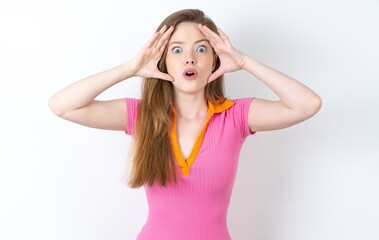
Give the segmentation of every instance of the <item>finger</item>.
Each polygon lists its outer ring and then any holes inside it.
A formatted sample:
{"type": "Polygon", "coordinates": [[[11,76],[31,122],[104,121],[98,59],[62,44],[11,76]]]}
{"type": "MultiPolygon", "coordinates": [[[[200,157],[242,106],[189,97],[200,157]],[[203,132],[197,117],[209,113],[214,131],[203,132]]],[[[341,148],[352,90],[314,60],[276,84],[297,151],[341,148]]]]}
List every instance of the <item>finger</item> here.
{"type": "Polygon", "coordinates": [[[156,45],[157,38],[158,40],[159,38],[162,34],[163,34],[167,27],[165,24],[159,31],[155,32],[153,36],[151,38],[146,45],[147,48],[151,48],[151,47],[156,45]]]}
{"type": "Polygon", "coordinates": [[[224,41],[227,45],[231,45],[231,43],[229,38],[219,27],[218,30],[220,36],[224,41]]]}
{"type": "Polygon", "coordinates": [[[163,80],[174,82],[174,78],[170,75],[165,73],[159,72],[156,77],[163,80]]]}
{"type": "Polygon", "coordinates": [[[210,34],[208,30],[206,29],[204,25],[199,24],[198,27],[199,29],[202,33],[210,42],[211,43],[213,43],[213,38],[210,34]]]}
{"type": "Polygon", "coordinates": [[[212,47],[214,50],[215,51],[218,53],[218,48],[216,48],[216,43],[212,37],[206,32],[202,29],[201,30],[202,33],[209,42],[209,43],[212,47]]]}
{"type": "Polygon", "coordinates": [[[223,40],[229,40],[229,37],[219,28],[217,29],[220,36],[223,40]]]}
{"type": "Polygon", "coordinates": [[[166,31],[167,27],[166,25],[163,25],[161,29],[159,31],[160,34],[162,34],[166,31]]]}
{"type": "Polygon", "coordinates": [[[222,70],[220,69],[217,70],[209,76],[208,80],[208,84],[209,83],[216,79],[223,74],[222,70]]]}
{"type": "Polygon", "coordinates": [[[169,40],[170,39],[166,39],[166,40],[162,45],[159,50],[162,54],[165,49],[169,40]]]}
{"type": "Polygon", "coordinates": [[[214,42],[219,44],[224,43],[223,39],[216,33],[214,32],[205,25],[203,27],[204,31],[214,42]]]}
{"type": "Polygon", "coordinates": [[[148,48],[151,48],[154,44],[158,38],[160,34],[159,32],[155,32],[153,36],[151,38],[146,44],[147,49],[148,48]]]}
{"type": "Polygon", "coordinates": [[[213,32],[212,30],[205,26],[201,26],[202,32],[204,35],[209,41],[209,42],[213,48],[216,52],[217,53],[219,53],[220,49],[221,46],[225,44],[224,42],[217,33],[213,32]]]}
{"type": "Polygon", "coordinates": [[[173,27],[171,26],[160,38],[158,41],[158,42],[155,47],[160,50],[161,50],[162,46],[165,46],[166,42],[170,37],[173,31],[173,27]]]}
{"type": "Polygon", "coordinates": [[[213,39],[211,35],[210,35],[208,31],[205,27],[204,25],[198,24],[198,27],[199,29],[202,33],[208,40],[212,40],[213,39]]]}
{"type": "Polygon", "coordinates": [[[161,37],[158,42],[156,46],[157,49],[161,49],[162,46],[165,45],[166,42],[166,40],[167,42],[170,37],[174,29],[172,25],[161,37]]]}

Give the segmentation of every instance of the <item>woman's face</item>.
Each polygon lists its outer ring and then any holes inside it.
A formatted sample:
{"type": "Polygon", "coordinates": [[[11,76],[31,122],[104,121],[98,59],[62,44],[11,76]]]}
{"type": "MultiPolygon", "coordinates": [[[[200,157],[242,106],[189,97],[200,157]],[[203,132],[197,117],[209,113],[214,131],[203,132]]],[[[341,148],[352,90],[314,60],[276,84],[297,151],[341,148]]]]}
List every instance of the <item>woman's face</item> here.
{"type": "Polygon", "coordinates": [[[175,91],[179,91],[189,93],[195,93],[200,91],[204,91],[208,78],[212,72],[215,58],[212,47],[209,42],[201,32],[197,28],[198,23],[188,22],[182,22],[176,26],[167,46],[168,49],[166,57],[167,72],[176,80],[173,83],[175,91]]]}

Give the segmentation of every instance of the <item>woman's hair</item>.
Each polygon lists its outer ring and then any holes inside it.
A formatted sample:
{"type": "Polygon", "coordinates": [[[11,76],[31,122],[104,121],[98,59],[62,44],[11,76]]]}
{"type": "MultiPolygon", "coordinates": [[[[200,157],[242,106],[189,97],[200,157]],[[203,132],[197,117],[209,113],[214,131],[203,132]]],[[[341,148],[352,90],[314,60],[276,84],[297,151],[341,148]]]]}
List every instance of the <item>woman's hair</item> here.
{"type": "MultiPolygon", "coordinates": [[[[155,78],[144,78],[142,84],[142,94],[137,116],[136,129],[134,137],[135,143],[132,161],[132,169],[129,180],[130,187],[134,188],[142,186],[146,184],[150,185],[157,183],[164,186],[169,182],[176,182],[176,170],[174,158],[170,140],[170,131],[171,129],[173,105],[175,96],[172,82],[155,78]]],[[[194,9],[186,9],[174,13],[170,15],[161,23],[157,29],[158,32],[165,24],[168,28],[171,26],[175,27],[182,22],[190,22],[199,23],[205,25],[213,31],[217,33],[217,28],[214,22],[200,10],[194,9]]],[[[215,80],[207,84],[205,88],[205,98],[215,104],[220,100],[225,100],[224,93],[223,75],[215,80]]],[[[166,47],[158,64],[158,69],[162,72],[167,73],[166,63],[167,47],[166,47]]],[[[217,55],[214,71],[220,66],[220,60],[217,55]]]]}

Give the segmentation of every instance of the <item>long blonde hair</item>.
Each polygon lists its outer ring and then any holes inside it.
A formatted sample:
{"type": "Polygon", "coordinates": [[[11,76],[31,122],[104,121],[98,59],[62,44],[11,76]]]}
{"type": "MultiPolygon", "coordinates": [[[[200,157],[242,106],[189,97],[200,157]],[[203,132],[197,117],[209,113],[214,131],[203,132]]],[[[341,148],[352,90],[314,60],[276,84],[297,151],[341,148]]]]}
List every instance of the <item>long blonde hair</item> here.
{"type": "MultiPolygon", "coordinates": [[[[132,169],[129,180],[130,187],[135,188],[142,186],[146,184],[151,185],[157,183],[164,186],[169,182],[176,182],[177,177],[175,163],[170,140],[170,129],[172,121],[172,110],[175,96],[173,86],[171,82],[155,78],[144,78],[142,84],[142,94],[137,116],[136,129],[134,137],[135,143],[132,161],[132,169]]],[[[174,13],[170,15],[161,23],[157,29],[158,32],[164,25],[176,27],[180,22],[193,22],[202,24],[207,26],[212,30],[217,33],[217,28],[214,22],[200,10],[196,9],[186,9],[174,13]]],[[[205,86],[205,98],[215,104],[220,100],[224,100],[224,87],[223,76],[219,77],[205,86]]],[[[158,69],[162,72],[167,73],[166,62],[167,46],[158,65],[158,69]]],[[[217,56],[214,72],[220,65],[220,61],[217,56]]]]}

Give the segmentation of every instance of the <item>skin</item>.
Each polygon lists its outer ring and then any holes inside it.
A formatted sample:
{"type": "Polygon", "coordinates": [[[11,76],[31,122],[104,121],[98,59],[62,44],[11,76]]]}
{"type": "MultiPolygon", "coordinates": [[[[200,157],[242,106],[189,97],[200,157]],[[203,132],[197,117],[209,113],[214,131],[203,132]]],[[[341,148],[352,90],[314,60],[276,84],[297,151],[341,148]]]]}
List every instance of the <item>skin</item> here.
{"type": "Polygon", "coordinates": [[[208,79],[212,72],[215,55],[211,45],[198,28],[197,23],[184,22],[177,25],[175,30],[171,36],[168,45],[168,50],[166,58],[166,64],[168,72],[174,79],[175,103],[177,127],[177,136],[182,153],[185,159],[190,155],[193,145],[206,119],[208,106],[204,96],[205,87],[208,83],[208,79]],[[195,69],[197,73],[196,79],[186,80],[182,74],[189,68],[195,69]]]}
{"type": "Polygon", "coordinates": [[[188,156],[199,131],[203,124],[207,113],[207,103],[204,97],[204,91],[205,85],[225,73],[243,70],[249,72],[278,95],[279,100],[273,101],[255,98],[250,105],[248,120],[250,131],[265,131],[285,128],[301,122],[309,118],[318,112],[321,106],[321,98],[309,88],[292,78],[267,66],[235,49],[226,34],[218,28],[217,34],[205,26],[193,23],[181,23],[176,27],[175,32],[173,27],[168,28],[164,26],[160,31],[155,33],[135,57],[115,67],[80,80],[61,90],[50,98],[49,105],[52,111],[59,116],[67,120],[90,127],[103,129],[122,130],[127,130],[127,111],[124,98],[105,101],[94,100],[98,95],[112,86],[133,76],[144,77],[154,77],[173,82],[175,94],[175,107],[177,114],[178,140],[184,156],[188,156]],[[175,46],[181,48],[181,53],[175,53],[169,48],[166,60],[168,75],[157,70],[157,64],[167,46],[170,48],[175,46]],[[183,78],[182,73],[189,66],[195,68],[199,74],[195,80],[187,80],[183,78]],[[221,61],[219,69],[212,73],[214,60],[214,52],[218,55],[221,61]],[[200,45],[207,48],[204,53],[197,51],[200,45]]]}
{"type": "Polygon", "coordinates": [[[227,35],[218,28],[218,35],[205,26],[198,25],[200,30],[210,42],[216,52],[220,58],[221,64],[220,68],[209,77],[210,82],[222,74],[240,70],[244,70],[253,75],[276,93],[280,100],[272,101],[256,98],[250,106],[248,119],[250,131],[265,131],[286,128],[301,122],[311,117],[318,112],[322,104],[321,98],[313,91],[298,81],[280,72],[275,70],[240,52],[233,47],[227,35]]]}
{"type": "Polygon", "coordinates": [[[175,32],[171,36],[168,46],[168,52],[166,58],[166,64],[168,72],[175,80],[173,83],[176,96],[179,94],[194,94],[198,91],[199,96],[204,93],[204,91],[208,78],[211,74],[214,60],[214,53],[212,47],[209,42],[199,30],[196,23],[184,22],[177,25],[175,32]],[[194,68],[198,73],[195,80],[186,80],[183,76],[183,72],[189,68],[194,68]]]}

